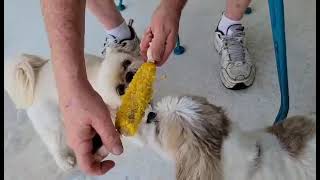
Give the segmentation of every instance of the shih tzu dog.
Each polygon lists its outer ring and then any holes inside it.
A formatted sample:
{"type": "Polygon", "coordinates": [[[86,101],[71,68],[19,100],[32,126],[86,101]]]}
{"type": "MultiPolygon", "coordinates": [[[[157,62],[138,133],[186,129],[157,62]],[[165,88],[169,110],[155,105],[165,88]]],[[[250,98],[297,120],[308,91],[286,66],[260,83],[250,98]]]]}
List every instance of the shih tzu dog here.
{"type": "Polygon", "coordinates": [[[139,130],[139,135],[142,140],[170,160],[174,161],[176,166],[176,179],[179,180],[311,180],[316,179],[316,122],[303,116],[295,116],[287,119],[279,124],[255,131],[249,132],[241,130],[237,125],[229,120],[222,109],[208,102],[205,98],[190,96],[180,96],[178,97],[165,97],[153,108],[149,108],[145,116],[144,121],[139,130]]]}
{"type": "MultiPolygon", "coordinates": [[[[33,126],[45,144],[55,160],[58,166],[63,170],[68,170],[75,166],[75,157],[72,151],[68,148],[65,140],[62,120],[58,104],[58,96],[55,84],[51,61],[42,58],[38,56],[27,54],[23,54],[14,58],[7,60],[4,68],[5,72],[4,83],[5,89],[18,109],[25,109],[29,118],[32,122],[33,126]]],[[[114,121],[115,113],[121,102],[120,96],[124,94],[125,90],[132,79],[138,68],[142,65],[143,61],[138,53],[127,53],[114,49],[108,48],[104,59],[93,55],[85,55],[87,75],[90,82],[93,87],[107,104],[110,111],[111,117],[114,121]]]]}

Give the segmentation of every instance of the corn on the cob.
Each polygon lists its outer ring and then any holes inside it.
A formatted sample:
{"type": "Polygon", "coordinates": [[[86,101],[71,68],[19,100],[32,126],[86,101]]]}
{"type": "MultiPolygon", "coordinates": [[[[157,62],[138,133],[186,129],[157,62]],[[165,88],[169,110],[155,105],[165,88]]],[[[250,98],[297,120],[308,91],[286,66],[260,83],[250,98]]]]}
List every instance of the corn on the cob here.
{"type": "Polygon", "coordinates": [[[120,131],[120,133],[126,136],[133,136],[137,131],[144,115],[144,111],[151,100],[153,91],[153,82],[155,81],[156,71],[156,65],[151,62],[146,62],[139,68],[128,87],[125,93],[122,98],[122,102],[120,107],[116,115],[116,119],[115,124],[116,128],[120,131]]]}

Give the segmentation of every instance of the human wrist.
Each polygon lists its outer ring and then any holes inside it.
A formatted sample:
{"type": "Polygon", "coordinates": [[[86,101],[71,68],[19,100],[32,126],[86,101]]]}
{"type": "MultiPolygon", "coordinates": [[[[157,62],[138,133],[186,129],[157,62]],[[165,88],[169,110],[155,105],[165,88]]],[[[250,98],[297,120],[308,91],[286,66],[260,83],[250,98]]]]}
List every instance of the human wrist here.
{"type": "Polygon", "coordinates": [[[72,97],[76,97],[84,92],[88,92],[88,89],[91,89],[92,87],[87,79],[79,79],[75,80],[72,80],[60,82],[57,81],[57,89],[58,91],[59,99],[65,102],[65,101],[69,101],[72,97]]]}
{"type": "Polygon", "coordinates": [[[76,58],[65,57],[61,57],[53,56],[53,62],[55,78],[56,83],[59,94],[69,95],[70,94],[75,94],[80,89],[87,88],[91,86],[87,77],[84,58],[80,57],[76,58]]]}
{"type": "Polygon", "coordinates": [[[180,18],[182,11],[186,2],[186,0],[162,0],[159,6],[160,7],[162,7],[166,9],[172,13],[173,13],[178,17],[176,18],[180,18]]]}

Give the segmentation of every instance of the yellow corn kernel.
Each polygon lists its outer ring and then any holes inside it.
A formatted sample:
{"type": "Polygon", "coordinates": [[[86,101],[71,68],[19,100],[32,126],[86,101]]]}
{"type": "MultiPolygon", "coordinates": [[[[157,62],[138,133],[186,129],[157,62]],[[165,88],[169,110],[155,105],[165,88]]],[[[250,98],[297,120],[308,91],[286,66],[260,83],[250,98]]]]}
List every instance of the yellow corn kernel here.
{"type": "Polygon", "coordinates": [[[122,98],[122,102],[116,115],[116,119],[115,124],[116,128],[120,131],[120,133],[126,136],[133,136],[137,131],[144,115],[144,112],[152,98],[153,90],[153,82],[155,81],[156,71],[156,65],[150,62],[146,62],[139,68],[128,87],[125,93],[122,98]]]}

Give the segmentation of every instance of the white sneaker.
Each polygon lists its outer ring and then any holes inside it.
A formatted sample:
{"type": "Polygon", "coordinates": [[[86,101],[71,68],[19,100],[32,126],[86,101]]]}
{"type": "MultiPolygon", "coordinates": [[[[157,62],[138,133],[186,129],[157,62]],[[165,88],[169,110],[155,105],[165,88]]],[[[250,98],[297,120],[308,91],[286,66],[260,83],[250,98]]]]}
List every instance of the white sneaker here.
{"type": "Polygon", "coordinates": [[[128,25],[129,28],[131,32],[131,37],[128,39],[119,40],[119,39],[114,36],[110,35],[107,35],[102,53],[104,56],[108,50],[109,49],[115,49],[122,52],[129,53],[133,55],[139,56],[140,52],[140,41],[134,30],[132,26],[134,20],[130,19],[128,25]]]}
{"type": "Polygon", "coordinates": [[[247,49],[245,46],[245,38],[244,27],[239,24],[236,24],[229,26],[226,35],[217,28],[215,32],[214,46],[218,52],[221,57],[221,67],[220,76],[223,84],[226,88],[231,89],[237,90],[242,89],[249,87],[253,83],[255,76],[255,66],[252,61],[250,57],[247,49]]]}

